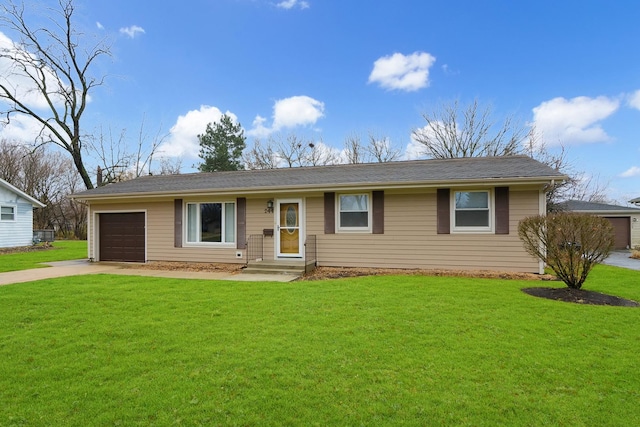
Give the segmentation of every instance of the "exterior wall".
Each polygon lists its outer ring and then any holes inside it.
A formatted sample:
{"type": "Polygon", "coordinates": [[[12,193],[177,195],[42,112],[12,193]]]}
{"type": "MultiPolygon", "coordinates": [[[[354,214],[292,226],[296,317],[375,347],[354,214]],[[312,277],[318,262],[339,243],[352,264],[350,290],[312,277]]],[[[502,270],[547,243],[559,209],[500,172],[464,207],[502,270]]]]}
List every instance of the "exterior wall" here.
{"type": "Polygon", "coordinates": [[[590,213],[594,215],[605,217],[621,217],[630,218],[630,245],[632,249],[636,247],[640,246],[640,213],[608,213],[600,211],[596,213],[582,211],[585,213],[590,213]]]}
{"type": "Polygon", "coordinates": [[[640,214],[631,214],[631,247],[633,248],[640,247],[640,214]]]}
{"type": "Polygon", "coordinates": [[[509,235],[478,233],[437,234],[436,221],[436,190],[425,193],[409,194],[385,193],[384,209],[385,213],[384,234],[337,233],[332,235],[323,235],[323,201],[321,197],[307,198],[307,233],[317,235],[318,262],[320,266],[397,268],[452,269],[472,270],[476,269],[527,272],[539,273],[539,262],[526,253],[517,233],[518,224],[521,219],[539,213],[539,190],[510,191],[509,235]]]}
{"type": "MultiPolygon", "coordinates": [[[[203,246],[189,247],[183,244],[182,248],[174,248],[174,200],[162,201],[122,203],[91,203],[89,213],[90,218],[88,233],[90,237],[89,248],[89,258],[99,260],[98,247],[98,234],[97,213],[106,212],[146,211],[147,219],[147,261],[219,262],[224,263],[244,263],[246,259],[246,250],[227,247],[207,247],[203,246]],[[242,253],[242,259],[236,256],[238,252],[242,253]]],[[[263,229],[274,228],[274,215],[264,212],[268,198],[247,199],[246,235],[263,235],[263,229]]],[[[263,237],[264,259],[274,259],[274,237],[263,237]]],[[[185,199],[184,203],[191,201],[202,201],[206,199],[199,198],[193,200],[185,199]]]]}
{"type": "Polygon", "coordinates": [[[598,213],[597,215],[605,217],[630,217],[630,244],[631,248],[636,248],[634,247],[640,246],[640,213],[638,214],[631,213],[627,214],[612,214],[598,213]]]}
{"type": "Polygon", "coordinates": [[[16,194],[0,187],[0,205],[13,206],[16,210],[16,221],[0,221],[0,247],[7,247],[30,246],[33,242],[33,206],[32,204],[16,194]]]}
{"type": "Polygon", "coordinates": [[[253,238],[250,236],[262,236],[262,243],[263,259],[271,260],[275,258],[275,230],[273,236],[263,236],[264,229],[274,229],[275,227],[275,213],[264,212],[268,201],[275,198],[249,198],[247,201],[247,212],[246,221],[247,225],[246,232],[247,239],[253,238]]]}
{"type": "MultiPolygon", "coordinates": [[[[538,214],[544,199],[537,188],[518,190],[512,188],[509,195],[509,235],[478,233],[436,234],[436,189],[407,192],[384,191],[384,234],[348,233],[324,234],[324,197],[320,192],[306,196],[299,194],[290,194],[271,197],[247,197],[246,212],[246,236],[262,236],[263,259],[274,259],[275,237],[263,236],[263,230],[275,228],[275,213],[264,212],[268,201],[283,198],[302,198],[305,206],[303,226],[307,236],[315,234],[317,241],[317,259],[320,266],[355,267],[473,269],[530,272],[539,273],[539,262],[526,253],[517,234],[518,222],[525,217],[538,214]]],[[[128,203],[107,204],[91,203],[89,217],[89,258],[99,259],[96,226],[97,212],[121,211],[147,211],[147,261],[172,261],[245,263],[247,251],[229,247],[174,247],[174,199],[158,201],[143,201],[128,203]],[[243,257],[236,257],[239,251],[243,257]]]]}

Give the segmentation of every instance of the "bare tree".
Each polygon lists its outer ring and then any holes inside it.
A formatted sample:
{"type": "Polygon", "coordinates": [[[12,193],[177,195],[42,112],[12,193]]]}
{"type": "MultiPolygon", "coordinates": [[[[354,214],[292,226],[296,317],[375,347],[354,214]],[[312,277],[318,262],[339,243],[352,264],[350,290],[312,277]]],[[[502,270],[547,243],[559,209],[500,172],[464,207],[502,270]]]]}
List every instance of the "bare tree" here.
{"type": "Polygon", "coordinates": [[[176,175],[181,173],[182,163],[182,157],[176,158],[172,158],[160,156],[159,159],[160,165],[160,169],[156,172],[161,175],[176,175]]]}
{"type": "Polygon", "coordinates": [[[0,178],[10,183],[19,182],[23,158],[26,155],[27,151],[24,147],[16,143],[12,143],[4,139],[0,141],[0,178]]]}
{"type": "Polygon", "coordinates": [[[546,263],[569,288],[580,289],[594,265],[601,262],[608,256],[614,245],[614,233],[612,224],[607,219],[593,215],[570,213],[554,213],[545,216],[541,215],[526,218],[519,223],[518,234],[524,245],[526,251],[533,256],[546,263]]]}
{"type": "Polygon", "coordinates": [[[491,106],[480,108],[479,101],[475,100],[467,106],[461,107],[458,101],[445,105],[440,109],[422,114],[427,126],[412,131],[412,135],[415,140],[423,145],[425,154],[431,158],[443,159],[448,158],[515,155],[521,150],[521,143],[526,134],[524,126],[519,126],[512,117],[506,117],[501,124],[497,124],[492,118],[493,112],[491,106]]]}
{"type": "Polygon", "coordinates": [[[343,150],[346,160],[347,164],[352,164],[367,163],[367,153],[362,143],[360,136],[356,134],[352,134],[345,139],[344,144],[344,150],[343,150]]]}
{"type": "Polygon", "coordinates": [[[260,140],[256,139],[251,148],[243,154],[243,158],[246,168],[251,170],[260,169],[273,169],[278,167],[277,155],[272,145],[270,140],[264,145],[260,140]]]}
{"type": "Polygon", "coordinates": [[[0,141],[0,177],[14,185],[45,204],[45,207],[34,210],[34,228],[39,229],[55,229],[58,234],[66,238],[74,237],[81,238],[86,238],[86,206],[71,200],[68,196],[79,189],[82,184],[71,160],[61,152],[48,150],[44,147],[33,149],[23,145],[13,144],[6,141],[0,141]]]}
{"type": "Polygon", "coordinates": [[[400,159],[401,150],[393,146],[389,138],[385,137],[380,138],[370,133],[369,136],[369,144],[366,148],[372,160],[380,163],[394,161],[400,159]]]}
{"type": "Polygon", "coordinates": [[[356,134],[352,134],[345,139],[344,144],[343,154],[348,164],[352,164],[378,162],[388,162],[398,160],[401,154],[401,150],[393,145],[388,137],[379,137],[370,131],[368,135],[367,143],[363,143],[360,135],[356,134]]]}
{"type": "Polygon", "coordinates": [[[290,132],[286,137],[282,137],[281,135],[270,138],[270,143],[275,147],[277,158],[287,167],[297,167],[304,166],[310,149],[309,143],[305,141],[300,137],[290,132]]]}
{"type": "Polygon", "coordinates": [[[547,212],[559,212],[564,209],[561,202],[568,200],[580,200],[607,203],[608,183],[604,184],[597,178],[589,176],[584,172],[577,171],[573,164],[569,161],[566,149],[561,145],[554,153],[550,150],[545,142],[539,138],[535,128],[531,128],[524,145],[522,153],[545,164],[567,176],[566,180],[556,182],[546,190],[547,212]]]}
{"type": "Polygon", "coordinates": [[[307,166],[322,166],[339,164],[339,154],[333,149],[325,144],[322,140],[308,143],[309,149],[305,163],[307,166]]]}
{"type": "Polygon", "coordinates": [[[0,49],[0,58],[11,64],[9,73],[0,77],[0,99],[7,107],[0,110],[6,124],[17,115],[25,115],[35,120],[41,126],[37,143],[42,144],[56,144],[70,154],[74,164],[87,190],[94,187],[85,165],[83,155],[83,115],[86,109],[90,93],[98,86],[103,84],[104,76],[93,76],[92,71],[97,60],[111,52],[104,40],[90,41],[75,26],[73,18],[75,8],[72,0],[59,0],[59,9],[49,10],[51,25],[44,27],[32,27],[23,4],[16,4],[11,1],[0,5],[0,24],[19,39],[13,46],[0,49]],[[33,100],[35,92],[41,104],[46,105],[45,111],[35,108],[33,100]],[[17,80],[26,81],[31,91],[16,83],[17,80]]]}
{"type": "MultiPolygon", "coordinates": [[[[159,131],[151,139],[144,129],[145,122],[143,117],[134,150],[130,150],[131,144],[127,137],[127,132],[124,128],[115,136],[110,126],[106,131],[101,126],[94,136],[88,136],[87,141],[87,150],[99,161],[100,175],[98,185],[105,185],[110,183],[128,180],[147,174],[153,174],[152,167],[152,160],[159,147],[166,137],[159,131]]],[[[164,162],[161,166],[161,172],[170,170],[179,173],[182,160],[172,163],[165,158],[164,162]]]]}

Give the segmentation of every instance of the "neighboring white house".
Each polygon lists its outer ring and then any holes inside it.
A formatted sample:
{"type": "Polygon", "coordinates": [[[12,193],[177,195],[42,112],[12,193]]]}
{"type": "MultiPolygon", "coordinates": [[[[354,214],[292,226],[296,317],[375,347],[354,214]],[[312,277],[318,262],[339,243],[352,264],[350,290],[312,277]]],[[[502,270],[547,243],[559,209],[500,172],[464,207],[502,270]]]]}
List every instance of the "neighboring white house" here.
{"type": "Polygon", "coordinates": [[[43,208],[45,205],[2,179],[0,179],[0,248],[24,246],[31,245],[33,240],[33,208],[43,208]]]}

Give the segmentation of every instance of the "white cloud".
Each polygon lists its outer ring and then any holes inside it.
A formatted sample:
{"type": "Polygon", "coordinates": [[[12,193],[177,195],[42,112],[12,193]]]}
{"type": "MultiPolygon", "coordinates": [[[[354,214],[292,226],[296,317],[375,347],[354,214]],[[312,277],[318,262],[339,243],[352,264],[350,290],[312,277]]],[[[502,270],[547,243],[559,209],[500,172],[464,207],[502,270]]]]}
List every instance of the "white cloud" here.
{"type": "Polygon", "coordinates": [[[253,128],[247,132],[247,136],[258,137],[265,137],[272,133],[282,129],[303,126],[314,125],[320,118],[324,117],[324,103],[307,96],[293,96],[293,97],[277,100],[274,105],[273,110],[273,122],[271,127],[265,126],[266,119],[258,115],[253,122],[253,128]]]}
{"type": "Polygon", "coordinates": [[[560,97],[544,102],[533,109],[534,117],[534,124],[537,130],[541,132],[545,140],[550,146],[558,144],[578,144],[583,143],[606,142],[612,139],[601,126],[599,122],[605,119],[618,110],[620,104],[618,100],[602,96],[595,98],[582,96],[570,99],[560,97]]]}
{"type": "Polygon", "coordinates": [[[620,173],[620,177],[626,178],[635,177],[640,177],[640,167],[634,166],[621,174],[620,173]]]}
{"type": "Polygon", "coordinates": [[[410,136],[410,141],[407,145],[403,158],[406,160],[411,160],[425,158],[426,154],[425,145],[420,142],[416,137],[417,136],[424,138],[425,140],[438,141],[441,139],[436,136],[436,130],[434,130],[434,125],[436,129],[440,128],[440,134],[445,127],[445,124],[440,121],[435,121],[423,127],[414,130],[410,136]]]}
{"type": "Polygon", "coordinates": [[[324,116],[324,103],[307,96],[293,96],[293,97],[282,99],[275,102],[274,109],[274,116],[273,127],[277,130],[287,127],[292,127],[304,125],[311,125],[316,123],[318,119],[324,116]]]}
{"type": "MultiPolygon", "coordinates": [[[[205,133],[207,124],[214,123],[219,121],[223,113],[217,107],[202,105],[199,110],[191,110],[184,115],[180,115],[176,122],[170,130],[167,140],[158,149],[158,154],[168,157],[183,157],[189,159],[197,159],[199,155],[199,142],[197,136],[205,133]]],[[[236,116],[230,112],[226,112],[227,115],[237,122],[236,116]]]]}
{"type": "Polygon", "coordinates": [[[120,28],[119,32],[127,36],[132,39],[136,37],[139,34],[144,34],[145,30],[141,27],[136,25],[133,25],[128,27],[120,28]]]}
{"type": "Polygon", "coordinates": [[[302,0],[284,0],[276,4],[276,7],[289,10],[295,7],[299,7],[301,9],[306,9],[310,7],[310,6],[309,2],[302,0]]]}
{"type": "Polygon", "coordinates": [[[97,23],[96,21],[96,27],[100,30],[104,30],[104,26],[98,21],[97,23]]]}
{"type": "Polygon", "coordinates": [[[405,55],[398,53],[380,58],[374,62],[373,69],[369,77],[368,83],[377,83],[382,87],[386,89],[392,90],[415,91],[429,86],[429,69],[435,63],[436,58],[428,53],[424,52],[416,52],[410,55],[405,55]]]}
{"type": "Polygon", "coordinates": [[[633,108],[640,110],[640,90],[638,90],[628,96],[628,105],[633,108]]]}
{"type": "MultiPolygon", "coordinates": [[[[30,75],[35,75],[38,82],[42,81],[39,73],[43,70],[49,93],[49,97],[56,107],[64,104],[64,99],[56,93],[67,89],[51,69],[46,67],[42,70],[37,70],[33,67],[27,66],[26,70],[22,70],[19,66],[16,66],[14,61],[6,58],[0,58],[0,81],[6,86],[13,96],[29,107],[36,110],[49,109],[50,107],[46,99],[42,95],[30,75]]],[[[22,63],[29,63],[35,59],[34,55],[22,49],[2,32],[0,32],[0,49],[6,54],[19,59],[22,63]]]]}
{"type": "Polygon", "coordinates": [[[42,139],[39,137],[42,125],[33,118],[23,114],[14,114],[8,124],[0,126],[0,139],[28,144],[33,144],[42,139]]]}

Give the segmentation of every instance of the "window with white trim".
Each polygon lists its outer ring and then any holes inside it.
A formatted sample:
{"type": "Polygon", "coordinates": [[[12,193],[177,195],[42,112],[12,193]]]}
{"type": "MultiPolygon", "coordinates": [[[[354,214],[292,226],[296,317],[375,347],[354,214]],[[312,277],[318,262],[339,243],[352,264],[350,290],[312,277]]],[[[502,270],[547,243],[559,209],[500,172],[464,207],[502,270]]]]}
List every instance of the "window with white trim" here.
{"type": "Polygon", "coordinates": [[[0,221],[15,221],[16,217],[16,210],[15,206],[11,206],[3,205],[5,206],[0,206],[0,221]]]}
{"type": "Polygon", "coordinates": [[[186,239],[187,243],[210,244],[230,244],[235,242],[236,229],[235,212],[235,202],[207,202],[205,203],[187,203],[186,208],[186,239]]]}
{"type": "Polygon", "coordinates": [[[370,231],[371,219],[370,196],[367,192],[363,194],[344,194],[338,196],[338,230],[345,231],[370,231]]]}
{"type": "Polygon", "coordinates": [[[455,191],[453,197],[453,229],[456,231],[491,231],[492,227],[491,220],[491,202],[490,191],[455,191]]]}

